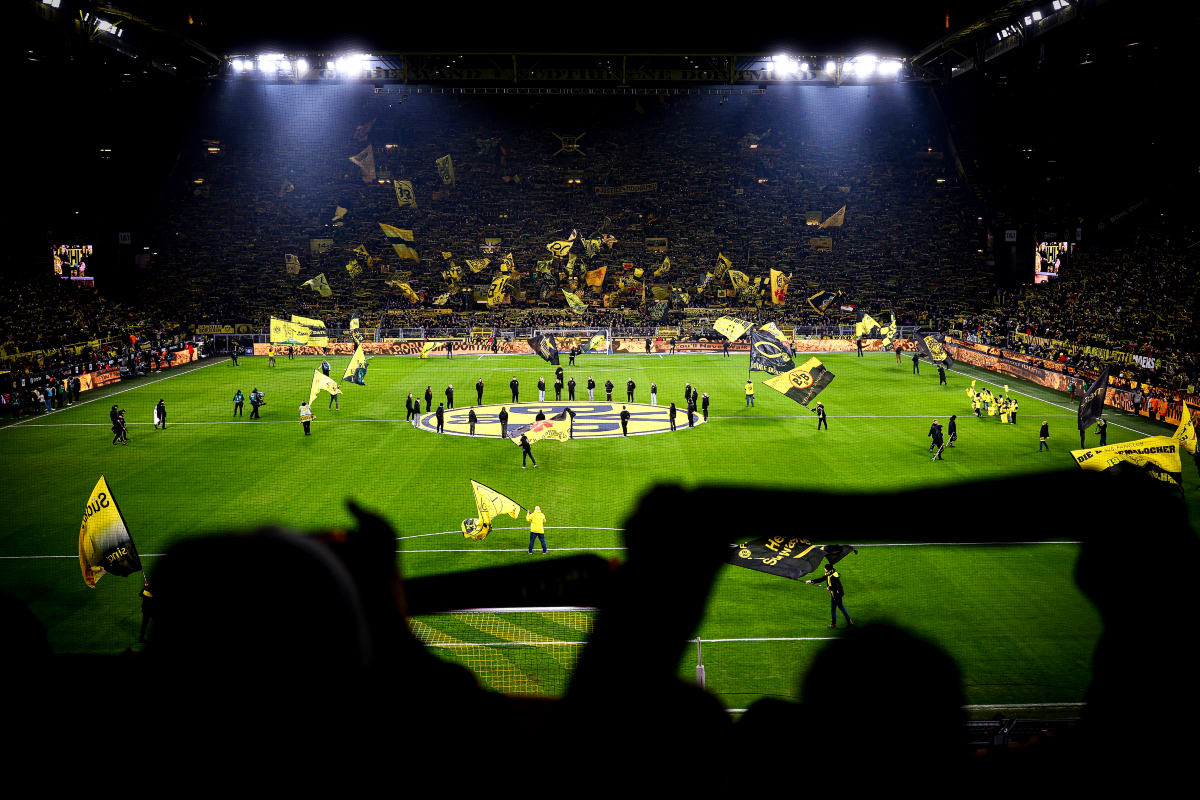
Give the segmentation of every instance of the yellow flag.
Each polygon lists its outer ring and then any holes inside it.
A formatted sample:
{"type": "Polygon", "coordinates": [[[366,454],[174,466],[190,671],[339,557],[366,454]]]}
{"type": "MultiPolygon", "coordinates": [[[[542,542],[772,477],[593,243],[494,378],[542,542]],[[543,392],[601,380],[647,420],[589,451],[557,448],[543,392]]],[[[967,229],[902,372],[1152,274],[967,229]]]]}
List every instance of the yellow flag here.
{"type": "Polygon", "coordinates": [[[429,357],[430,353],[444,343],[441,342],[427,341],[422,344],[419,358],[425,359],[429,357]]]}
{"type": "Polygon", "coordinates": [[[501,273],[511,273],[515,268],[513,255],[511,252],[502,259],[500,267],[501,273]]]}
{"type": "Polygon", "coordinates": [[[598,287],[603,285],[607,267],[605,266],[597,269],[588,271],[585,278],[586,284],[590,286],[594,286],[598,287]]]}
{"type": "Polygon", "coordinates": [[[293,254],[285,254],[285,271],[290,275],[298,275],[301,267],[298,257],[293,254]]]}
{"type": "Polygon", "coordinates": [[[399,238],[409,242],[414,241],[413,231],[402,229],[382,223],[378,223],[386,236],[390,238],[399,238]]]}
{"type": "Polygon", "coordinates": [[[300,325],[308,328],[310,332],[307,344],[319,347],[325,347],[328,343],[328,338],[326,326],[322,321],[315,319],[292,315],[290,321],[294,324],[300,325]]]}
{"type": "Polygon", "coordinates": [[[348,209],[337,205],[332,221],[338,221],[348,213],[348,209]]]}
{"type": "Polygon", "coordinates": [[[575,241],[573,240],[557,240],[547,245],[547,249],[553,254],[555,258],[562,258],[566,257],[575,241]]]}
{"type": "Polygon", "coordinates": [[[311,331],[307,327],[271,317],[270,326],[270,343],[308,344],[311,331]]]}
{"type": "Polygon", "coordinates": [[[358,277],[362,272],[362,266],[355,258],[344,266],[352,277],[358,277]]]}
{"type": "Polygon", "coordinates": [[[672,296],[671,287],[667,285],[653,285],[651,288],[652,295],[657,300],[665,300],[672,296]]]}
{"type": "Polygon", "coordinates": [[[770,285],[772,301],[773,304],[781,304],[785,303],[787,290],[791,278],[791,274],[785,275],[781,272],[774,269],[770,269],[770,285]]]}
{"type": "Polygon", "coordinates": [[[78,552],[83,579],[90,588],[95,588],[98,580],[109,572],[123,578],[143,569],[128,530],[105,479],[102,475],[88,499],[81,525],[78,543],[78,552]]]}
{"type": "Polygon", "coordinates": [[[449,299],[452,293],[448,292],[437,297],[432,301],[432,305],[437,306],[444,306],[449,299]]]}
{"type": "Polygon", "coordinates": [[[333,395],[341,394],[342,393],[336,381],[325,375],[319,370],[314,370],[314,375],[310,390],[308,404],[311,405],[322,390],[326,391],[333,395]]]}
{"type": "Polygon", "coordinates": [[[471,485],[477,509],[481,518],[485,517],[489,521],[502,514],[507,514],[514,519],[518,518],[519,514],[523,507],[511,499],[476,481],[472,480],[471,485]]]}
{"type": "Polygon", "coordinates": [[[633,274],[634,278],[639,279],[643,278],[644,274],[644,269],[639,267],[634,269],[633,274]]]}
{"type": "Polygon", "coordinates": [[[403,208],[407,206],[416,209],[417,205],[415,198],[415,194],[411,182],[395,180],[393,181],[399,207],[403,208]]]}
{"type": "Polygon", "coordinates": [[[1084,470],[1102,471],[1126,464],[1142,471],[1182,492],[1182,467],[1180,454],[1181,444],[1172,437],[1156,436],[1119,444],[1071,451],[1079,466],[1084,470]]]}
{"type": "Polygon", "coordinates": [[[406,298],[412,302],[417,302],[419,297],[409,283],[396,280],[386,281],[386,285],[395,286],[406,298]]]}
{"type": "Polygon", "coordinates": [[[844,206],[817,227],[823,229],[829,227],[841,227],[844,223],[846,208],[846,206],[844,206]]]}
{"type": "Polygon", "coordinates": [[[1191,454],[1196,454],[1197,436],[1195,425],[1190,410],[1186,401],[1184,401],[1181,420],[1180,424],[1172,437],[1176,441],[1191,454]]]}
{"type": "Polygon", "coordinates": [[[717,268],[714,272],[714,278],[718,280],[725,276],[731,267],[731,261],[726,257],[719,253],[717,258],[718,262],[717,268]]]}
{"type": "Polygon", "coordinates": [[[489,287],[487,298],[487,304],[489,308],[493,308],[507,297],[509,293],[509,285],[512,279],[505,275],[501,275],[492,281],[489,287]]]}
{"type": "Polygon", "coordinates": [[[354,377],[356,371],[360,366],[364,368],[367,366],[367,363],[361,342],[357,347],[350,362],[347,367],[342,380],[350,379],[354,377]]]}
{"type": "Polygon", "coordinates": [[[769,334],[782,343],[787,343],[787,338],[774,322],[769,322],[760,326],[760,330],[769,334]]]}
{"type": "Polygon", "coordinates": [[[728,275],[734,288],[740,291],[748,286],[750,282],[749,276],[742,272],[733,270],[728,270],[728,275]]]}
{"type": "Polygon", "coordinates": [[[577,314],[584,314],[587,309],[587,305],[577,296],[579,295],[564,290],[564,296],[571,311],[577,314]]]}
{"type": "Polygon", "coordinates": [[[669,257],[665,257],[661,266],[654,271],[653,276],[656,277],[661,277],[668,274],[671,268],[671,263],[669,257]]]}
{"type": "Polygon", "coordinates": [[[490,259],[467,259],[465,262],[472,272],[476,273],[481,271],[487,267],[490,263],[490,259]]]}
{"type": "Polygon", "coordinates": [[[418,261],[420,260],[416,250],[404,244],[393,243],[393,247],[398,257],[402,259],[418,261]]]}
{"type": "Polygon", "coordinates": [[[434,160],[443,184],[448,185],[453,185],[455,181],[455,175],[451,156],[449,154],[441,158],[434,160]]]}
{"type": "Polygon", "coordinates": [[[714,329],[731,341],[735,341],[754,325],[748,321],[730,316],[718,318],[714,324],[714,329]]]}
{"type": "Polygon", "coordinates": [[[322,297],[329,297],[332,293],[331,288],[324,274],[322,273],[301,284],[302,287],[307,286],[311,288],[322,297]]]}

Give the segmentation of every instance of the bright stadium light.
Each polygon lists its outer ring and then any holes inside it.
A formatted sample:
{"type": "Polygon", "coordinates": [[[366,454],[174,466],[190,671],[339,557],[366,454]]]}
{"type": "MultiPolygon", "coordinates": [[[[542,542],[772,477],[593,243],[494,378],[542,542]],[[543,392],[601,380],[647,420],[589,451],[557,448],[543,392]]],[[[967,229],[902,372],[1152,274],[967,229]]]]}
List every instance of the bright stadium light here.
{"type": "Polygon", "coordinates": [[[297,68],[299,72],[306,72],[308,69],[308,65],[306,59],[300,58],[297,62],[297,68]]]}
{"type": "Polygon", "coordinates": [[[1060,0],[1053,0],[1052,4],[1052,8],[1057,11],[1061,8],[1061,5],[1060,0]]]}
{"type": "Polygon", "coordinates": [[[331,61],[330,61],[326,63],[326,69],[329,70],[334,70],[336,67],[335,62],[331,61]]]}
{"type": "Polygon", "coordinates": [[[336,69],[340,72],[346,70],[346,61],[345,57],[339,57],[336,62],[336,69]]]}
{"type": "Polygon", "coordinates": [[[849,75],[854,74],[856,68],[854,63],[848,61],[843,63],[843,70],[844,74],[849,75]]]}
{"type": "Polygon", "coordinates": [[[858,57],[856,71],[860,77],[866,77],[872,74],[874,71],[877,58],[872,55],[867,55],[858,57]]]}
{"type": "Polygon", "coordinates": [[[893,75],[899,72],[902,66],[901,61],[889,60],[881,61],[878,68],[880,73],[886,75],[893,75]]]}
{"type": "Polygon", "coordinates": [[[808,62],[801,62],[800,66],[800,70],[805,73],[809,72],[809,66],[808,62]]]}
{"type": "Polygon", "coordinates": [[[1039,21],[1043,18],[1041,12],[1037,11],[1032,11],[1032,17],[1033,21],[1039,21]]]}
{"type": "Polygon", "coordinates": [[[234,71],[241,71],[245,68],[241,59],[233,59],[231,63],[232,67],[234,71]]]}
{"type": "Polygon", "coordinates": [[[836,67],[835,62],[831,60],[826,62],[825,67],[825,72],[831,74],[835,71],[836,67]]]}

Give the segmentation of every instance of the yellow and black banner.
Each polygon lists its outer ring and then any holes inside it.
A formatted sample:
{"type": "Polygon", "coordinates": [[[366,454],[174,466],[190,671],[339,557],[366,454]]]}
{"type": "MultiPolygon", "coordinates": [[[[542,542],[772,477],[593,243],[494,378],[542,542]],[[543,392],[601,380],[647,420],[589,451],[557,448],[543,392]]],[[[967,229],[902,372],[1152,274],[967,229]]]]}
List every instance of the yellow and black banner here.
{"type": "Polygon", "coordinates": [[[393,247],[397,255],[401,259],[419,261],[420,259],[416,250],[405,244],[393,243],[393,247]]]}
{"type": "Polygon", "coordinates": [[[441,158],[435,160],[439,175],[444,185],[454,185],[455,181],[455,174],[451,156],[449,154],[441,158]]]}
{"type": "Polygon", "coordinates": [[[478,273],[487,267],[490,263],[490,259],[466,259],[465,262],[469,269],[474,273],[478,273]]]}
{"type": "Polygon", "coordinates": [[[607,351],[607,340],[605,334],[595,334],[589,341],[586,347],[582,352],[596,352],[607,351]]]}
{"type": "Polygon", "coordinates": [[[328,345],[328,338],[326,326],[322,321],[315,319],[292,315],[290,321],[294,324],[303,326],[309,329],[309,333],[307,344],[319,347],[324,347],[328,345]]]}
{"type": "Polygon", "coordinates": [[[823,316],[830,306],[837,302],[842,293],[838,291],[823,290],[809,297],[807,301],[810,307],[812,308],[823,316]]]}
{"type": "Polygon", "coordinates": [[[778,535],[753,540],[735,547],[728,562],[733,565],[798,581],[818,569],[827,556],[832,564],[851,552],[857,553],[857,549],[850,546],[838,545],[828,545],[824,547],[812,544],[805,538],[778,535]]]}
{"type": "Polygon", "coordinates": [[[725,316],[717,319],[713,326],[716,331],[724,336],[731,341],[736,341],[748,330],[753,327],[753,323],[739,318],[729,316],[725,316]]]}
{"type": "Polygon", "coordinates": [[[531,424],[513,426],[508,429],[507,435],[510,440],[519,445],[521,436],[525,436],[530,444],[545,439],[560,441],[566,441],[571,437],[572,416],[565,410],[558,414],[545,420],[535,422],[531,424]]]}
{"type": "Polygon", "coordinates": [[[270,326],[270,343],[308,344],[311,331],[305,326],[271,317],[270,326]]]}
{"type": "Polygon", "coordinates": [[[771,334],[757,329],[751,331],[750,371],[764,371],[774,375],[783,375],[795,368],[793,351],[784,343],[771,334]]]}
{"type": "Polygon", "coordinates": [[[814,356],[802,365],[786,373],[762,382],[767,386],[783,394],[790,399],[806,407],[822,391],[830,384],[835,376],[814,356]]]}
{"type": "Polygon", "coordinates": [[[414,241],[413,231],[400,228],[382,223],[378,223],[386,236],[389,238],[398,238],[407,241],[414,241]]]}
{"type": "Polygon", "coordinates": [[[728,273],[731,283],[735,290],[741,291],[749,286],[750,282],[749,276],[743,272],[730,269],[728,273]]]}
{"type": "Polygon", "coordinates": [[[898,326],[894,312],[889,310],[882,312],[890,316],[890,323],[881,323],[864,311],[859,311],[855,327],[855,338],[882,339],[882,346],[887,347],[897,338],[898,326]]]}
{"type": "Polygon", "coordinates": [[[583,315],[587,310],[587,305],[579,298],[577,294],[564,290],[564,296],[572,313],[583,315]]]}
{"type": "Polygon", "coordinates": [[[426,360],[433,351],[444,344],[443,342],[427,341],[422,344],[419,358],[426,360]]]}
{"type": "Polygon", "coordinates": [[[831,237],[812,237],[810,240],[810,244],[813,249],[819,251],[831,251],[832,249],[833,241],[831,237]]]}
{"type": "Polygon", "coordinates": [[[301,268],[300,262],[297,256],[293,254],[285,254],[285,270],[288,275],[298,275],[301,268]]]}
{"type": "Polygon", "coordinates": [[[500,267],[501,273],[511,273],[515,268],[515,264],[513,255],[510,251],[501,261],[500,267]]]}
{"type": "Polygon", "coordinates": [[[1095,381],[1091,384],[1086,393],[1079,403],[1077,420],[1078,430],[1084,431],[1102,416],[1109,382],[1109,367],[1105,366],[1095,381]]]}
{"type": "Polygon", "coordinates": [[[124,520],[103,475],[88,498],[81,525],[78,543],[78,552],[83,579],[90,588],[95,588],[97,581],[107,573],[125,577],[142,570],[141,562],[124,520]]]}
{"type": "Polygon", "coordinates": [[[770,288],[772,304],[784,304],[786,300],[787,289],[791,279],[791,274],[784,275],[781,271],[770,269],[769,274],[770,288]]]}
{"type": "Polygon", "coordinates": [[[406,207],[417,208],[417,203],[411,182],[395,180],[393,182],[399,207],[403,208],[406,207]]]}
{"type": "Polygon", "coordinates": [[[361,345],[364,339],[364,337],[360,329],[361,319],[361,314],[358,310],[354,311],[350,320],[349,327],[352,338],[356,344],[361,345]]]}
{"type": "Polygon", "coordinates": [[[311,405],[322,390],[326,391],[333,395],[341,394],[342,393],[336,381],[325,375],[319,370],[314,370],[314,377],[310,389],[310,393],[307,404],[311,405]]]}
{"type": "Polygon", "coordinates": [[[943,346],[945,342],[945,335],[939,332],[925,331],[919,331],[915,338],[919,351],[924,355],[934,364],[949,369],[956,363],[943,346]]]}
{"type": "Polygon", "coordinates": [[[1181,447],[1191,454],[1196,454],[1197,435],[1193,418],[1187,402],[1184,400],[1181,416],[1181,421],[1172,438],[1179,443],[1181,447]]]}
{"type": "Polygon", "coordinates": [[[547,245],[547,250],[556,258],[565,258],[571,250],[575,240],[572,238],[567,240],[559,240],[552,242],[547,245]]]}
{"type": "Polygon", "coordinates": [[[364,353],[362,344],[359,343],[343,375],[343,380],[348,380],[359,385],[365,385],[365,375],[368,363],[364,353]]]}
{"type": "Polygon", "coordinates": [[[626,185],[615,187],[596,187],[595,191],[597,195],[610,195],[630,193],[636,193],[651,192],[657,190],[657,182],[644,184],[626,185]]]}
{"type": "Polygon", "coordinates": [[[444,306],[449,299],[452,293],[448,292],[437,297],[432,301],[432,305],[437,306],[444,306]]]}
{"type": "Polygon", "coordinates": [[[717,266],[713,273],[715,279],[719,280],[725,276],[732,266],[730,260],[719,252],[717,259],[717,266]]]}
{"type": "Polygon", "coordinates": [[[831,227],[841,227],[844,223],[846,211],[846,206],[844,206],[823,222],[817,227],[820,229],[831,227]]]}
{"type": "Polygon", "coordinates": [[[488,289],[487,300],[487,304],[489,308],[494,307],[508,297],[510,293],[509,287],[512,279],[507,275],[500,275],[491,282],[488,289]]]}
{"type": "Polygon", "coordinates": [[[558,365],[560,362],[557,344],[553,336],[549,335],[538,335],[527,340],[534,353],[553,365],[558,365]]]}
{"type": "Polygon", "coordinates": [[[645,244],[648,251],[655,252],[666,252],[668,249],[668,239],[664,237],[650,237],[645,239],[645,244]]]}
{"type": "Polygon", "coordinates": [[[1182,493],[1182,466],[1180,452],[1181,444],[1172,437],[1156,436],[1119,444],[1087,449],[1070,451],[1081,469],[1099,471],[1133,469],[1142,471],[1159,481],[1169,484],[1171,488],[1182,493]]]}

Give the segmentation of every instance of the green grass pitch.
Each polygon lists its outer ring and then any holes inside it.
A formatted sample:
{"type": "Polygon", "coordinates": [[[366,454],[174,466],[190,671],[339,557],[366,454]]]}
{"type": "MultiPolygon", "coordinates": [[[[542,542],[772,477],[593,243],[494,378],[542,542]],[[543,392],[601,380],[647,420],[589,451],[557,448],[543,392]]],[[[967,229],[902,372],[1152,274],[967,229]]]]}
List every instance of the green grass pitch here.
{"type": "MultiPolygon", "coordinates": [[[[349,525],[348,497],[386,516],[402,538],[398,543],[404,574],[419,577],[526,560],[527,526],[504,517],[484,543],[462,538],[459,521],[475,514],[468,480],[473,478],[547,513],[551,549],[622,556],[620,527],[644,491],[657,483],[751,485],[766,475],[771,487],[862,492],[940,486],[1026,474],[1045,475],[1047,502],[1053,502],[1055,472],[1076,469],[1067,451],[1077,443],[1073,410],[1063,395],[1009,378],[1011,389],[1023,393],[1017,426],[974,419],[963,390],[974,376],[995,387],[1006,380],[968,367],[941,386],[928,364],[918,377],[888,354],[821,354],[837,377],[821,397],[829,412],[829,430],[817,432],[815,415],[761,384],[764,373],[754,373],[758,406],[744,405],[747,356],[693,355],[586,355],[566,371],[584,386],[588,375],[615,382],[620,400],[628,377],[638,382],[637,402],[648,403],[651,380],[659,384],[659,405],[681,401],[686,381],[712,397],[710,423],[673,433],[535,444],[539,469],[521,470],[519,448],[502,440],[444,436],[414,429],[404,421],[404,397],[432,386],[436,402],[453,382],[459,406],[473,402],[476,378],[485,380],[485,403],[508,402],[511,376],[521,379],[523,400],[534,397],[537,377],[553,382],[553,368],[535,357],[372,358],[365,388],[344,383],[340,412],[326,411],[327,395],[318,398],[312,437],[303,437],[296,413],[320,358],[282,359],[271,369],[264,358],[212,362],[87,394],[78,406],[0,428],[1,486],[9,508],[0,543],[0,584],[30,604],[59,652],[116,653],[136,642],[141,579],[103,578],[95,591],[84,586],[74,553],[83,506],[100,473],[106,475],[148,567],[179,538],[273,523],[304,530],[349,525]],[[944,462],[931,463],[926,435],[931,418],[945,419],[958,413],[960,440],[944,462]],[[257,388],[267,393],[261,421],[232,418],[232,394],[257,388]],[[128,410],[131,445],[112,447],[107,412],[113,402],[128,410]],[[167,431],[153,430],[150,411],[161,397],[170,411],[167,431]],[[1050,420],[1053,452],[1037,453],[1037,422],[1050,420]]],[[[959,663],[968,704],[1079,703],[1088,684],[1100,618],[1070,578],[1078,549],[1069,543],[1014,546],[888,546],[883,539],[840,564],[855,622],[895,621],[944,646],[959,663]],[[1033,602],[1022,587],[1035,571],[1056,603],[1033,602]]],[[[800,674],[828,641],[828,596],[821,588],[728,566],[722,569],[700,631],[704,644],[707,685],[729,708],[743,708],[760,696],[796,697],[800,674]]],[[[1170,432],[1171,428],[1111,411],[1110,443],[1170,432]]],[[[982,507],[976,519],[939,520],[929,511],[931,526],[1020,526],[1021,511],[982,507]]],[[[850,523],[819,540],[863,544],[850,523]]],[[[681,675],[694,677],[695,647],[681,661],[681,675]]],[[[1196,468],[1185,459],[1185,485],[1196,486],[1196,468]]],[[[1200,522],[1200,503],[1188,500],[1193,528],[1200,522]]],[[[909,509],[872,509],[873,520],[909,509]]],[[[756,535],[752,528],[731,534],[731,541],[756,535]]],[[[333,363],[337,378],[347,361],[343,356],[333,363]]],[[[848,495],[846,519],[858,512],[848,495]]]]}

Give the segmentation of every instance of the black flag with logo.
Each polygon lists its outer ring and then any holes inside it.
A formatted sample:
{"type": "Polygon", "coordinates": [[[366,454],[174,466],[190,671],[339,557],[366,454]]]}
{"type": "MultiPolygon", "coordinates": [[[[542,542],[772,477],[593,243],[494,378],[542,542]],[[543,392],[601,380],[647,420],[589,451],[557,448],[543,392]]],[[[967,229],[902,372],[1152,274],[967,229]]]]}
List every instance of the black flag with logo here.
{"type": "Polygon", "coordinates": [[[557,344],[553,336],[545,335],[539,335],[527,340],[534,352],[546,361],[553,365],[559,365],[560,361],[557,344]]]}
{"type": "Polygon", "coordinates": [[[827,552],[820,547],[801,538],[778,535],[771,537],[764,537],[742,544],[736,545],[728,561],[730,564],[795,580],[799,580],[818,569],[827,552]]]}
{"type": "Polygon", "coordinates": [[[775,337],[758,329],[753,329],[751,333],[750,368],[753,371],[764,371],[776,376],[787,373],[795,368],[793,357],[794,353],[788,346],[775,337]]]}
{"type": "Polygon", "coordinates": [[[927,331],[919,331],[915,338],[919,351],[934,364],[949,369],[955,363],[943,346],[945,339],[945,335],[939,332],[927,331]]]}
{"type": "Polygon", "coordinates": [[[830,565],[835,564],[851,553],[858,554],[858,549],[850,545],[844,545],[832,544],[827,545],[822,548],[825,553],[826,558],[830,565]]]}
{"type": "Polygon", "coordinates": [[[1084,397],[1080,401],[1078,412],[1078,430],[1084,431],[1093,423],[1102,416],[1109,380],[1109,367],[1105,367],[1100,373],[1096,380],[1092,383],[1084,397]]]}

